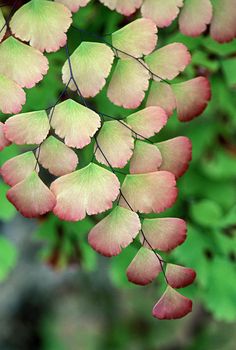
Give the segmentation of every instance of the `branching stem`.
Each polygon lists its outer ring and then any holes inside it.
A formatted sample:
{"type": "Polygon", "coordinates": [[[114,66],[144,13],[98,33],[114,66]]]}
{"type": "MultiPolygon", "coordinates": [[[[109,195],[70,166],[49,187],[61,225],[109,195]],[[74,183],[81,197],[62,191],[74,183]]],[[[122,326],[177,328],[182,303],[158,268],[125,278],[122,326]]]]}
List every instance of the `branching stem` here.
{"type": "Polygon", "coordinates": [[[73,25],[72,26],[72,27],[80,32],[84,32],[90,34],[90,35],[95,37],[99,40],[101,40],[112,49],[115,55],[115,56],[119,57],[118,53],[120,52],[121,53],[133,59],[143,66],[150,74],[152,79],[154,77],[161,81],[165,82],[166,84],[170,85],[170,82],[167,80],[161,77],[155,73],[143,62],[141,58],[138,58],[129,53],[122,50],[114,46],[106,40],[105,41],[104,36],[98,36],[98,35],[94,33],[77,27],[73,25]]]}

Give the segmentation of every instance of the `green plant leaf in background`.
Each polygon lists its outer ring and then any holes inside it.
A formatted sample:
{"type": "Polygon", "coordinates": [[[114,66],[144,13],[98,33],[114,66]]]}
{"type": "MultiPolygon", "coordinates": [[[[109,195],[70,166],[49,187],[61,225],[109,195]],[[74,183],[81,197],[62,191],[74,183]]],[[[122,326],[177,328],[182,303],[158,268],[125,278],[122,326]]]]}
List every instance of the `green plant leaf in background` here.
{"type": "Polygon", "coordinates": [[[228,58],[230,59],[223,60],[222,63],[222,67],[225,79],[228,86],[229,87],[236,87],[236,58],[228,58]]]}
{"type": "Polygon", "coordinates": [[[0,281],[2,281],[7,278],[7,277],[11,270],[15,267],[17,260],[18,255],[16,247],[8,240],[2,236],[0,236],[0,281]]]}
{"type": "Polygon", "coordinates": [[[14,218],[14,217],[16,214],[16,210],[14,206],[6,199],[6,193],[9,188],[7,185],[0,180],[0,186],[1,200],[0,219],[0,220],[5,221],[9,221],[14,218]]]}
{"type": "Polygon", "coordinates": [[[216,202],[207,199],[203,200],[199,201],[201,202],[193,203],[190,209],[190,213],[192,218],[196,223],[201,225],[203,226],[210,227],[218,226],[220,225],[223,214],[221,207],[216,202]]]}
{"type": "Polygon", "coordinates": [[[235,284],[236,276],[236,269],[234,264],[223,258],[217,257],[210,261],[207,268],[208,270],[208,285],[202,294],[202,298],[205,304],[207,309],[214,313],[215,317],[220,320],[233,321],[236,317],[236,288],[235,284]]]}

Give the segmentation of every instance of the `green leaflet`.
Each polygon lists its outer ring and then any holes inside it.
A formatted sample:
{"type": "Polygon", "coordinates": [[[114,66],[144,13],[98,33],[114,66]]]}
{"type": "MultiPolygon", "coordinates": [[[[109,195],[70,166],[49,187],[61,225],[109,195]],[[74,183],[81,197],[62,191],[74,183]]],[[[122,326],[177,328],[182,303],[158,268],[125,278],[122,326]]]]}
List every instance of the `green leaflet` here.
{"type": "Polygon", "coordinates": [[[0,238],[0,282],[7,278],[7,277],[10,272],[14,267],[16,265],[17,259],[17,250],[15,246],[8,240],[1,235],[0,238]]]}

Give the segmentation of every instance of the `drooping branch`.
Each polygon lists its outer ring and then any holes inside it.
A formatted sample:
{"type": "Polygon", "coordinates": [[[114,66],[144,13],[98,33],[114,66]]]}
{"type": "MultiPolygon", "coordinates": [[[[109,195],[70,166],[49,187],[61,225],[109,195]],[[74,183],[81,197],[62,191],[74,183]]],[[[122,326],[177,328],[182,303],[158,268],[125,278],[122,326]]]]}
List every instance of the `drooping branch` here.
{"type": "MultiPolygon", "coordinates": [[[[74,77],[73,72],[73,68],[71,63],[69,51],[68,44],[66,44],[66,53],[70,71],[70,77],[69,81],[72,79],[76,87],[78,93],[85,107],[89,108],[89,107],[85,99],[82,95],[80,91],[79,87],[74,77]]],[[[165,278],[167,285],[169,284],[167,279],[163,265],[164,260],[162,260],[150,243],[146,237],[144,232],[142,228],[140,231],[144,239],[157,258],[165,278]]],[[[111,171],[115,174],[116,172],[107,157],[104,150],[101,147],[98,142],[96,135],[94,136],[97,149],[99,149],[106,161],[111,171]]],[[[120,193],[120,198],[122,197],[132,212],[135,212],[130,204],[122,192],[121,188],[119,191],[120,193]]]]}

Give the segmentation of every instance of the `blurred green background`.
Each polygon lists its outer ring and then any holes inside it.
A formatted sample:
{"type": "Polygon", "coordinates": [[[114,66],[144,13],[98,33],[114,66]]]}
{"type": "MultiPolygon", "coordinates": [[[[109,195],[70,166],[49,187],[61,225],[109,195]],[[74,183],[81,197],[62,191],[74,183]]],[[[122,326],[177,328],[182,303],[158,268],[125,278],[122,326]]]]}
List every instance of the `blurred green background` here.
{"type": "MultiPolygon", "coordinates": [[[[175,115],[170,118],[167,126],[155,139],[159,141],[181,135],[191,138],[193,145],[193,159],[189,170],[179,181],[179,197],[174,207],[163,214],[185,218],[188,223],[188,240],[171,253],[171,261],[194,268],[197,272],[197,279],[194,285],[185,289],[182,293],[194,299],[193,313],[181,320],[173,321],[159,321],[151,317],[151,309],[163,290],[160,280],[146,287],[134,286],[127,282],[125,271],[134,254],[135,247],[130,246],[117,257],[108,259],[99,256],[87,245],[87,232],[101,216],[89,218],[77,223],[61,222],[51,214],[39,221],[25,219],[19,216],[13,207],[4,197],[8,187],[0,180],[1,205],[0,214],[0,350],[134,350],[209,350],[214,349],[235,350],[236,339],[236,185],[236,40],[226,44],[217,44],[207,34],[197,38],[189,38],[179,34],[176,22],[170,28],[159,31],[159,47],[171,42],[184,42],[192,53],[192,62],[181,78],[188,79],[200,75],[208,76],[212,84],[212,100],[203,115],[189,123],[181,124],[175,115]]],[[[82,33],[71,27],[68,36],[69,45],[71,53],[83,40],[96,40],[91,33],[108,34],[136,17],[127,18],[110,11],[95,1],[74,15],[74,24],[86,30],[82,33]]],[[[66,58],[64,48],[57,53],[49,54],[50,68],[49,73],[41,83],[27,92],[27,102],[23,111],[36,110],[50,106],[55,102],[63,87],[61,80],[61,68],[66,58]]],[[[129,111],[114,106],[107,100],[105,88],[91,103],[95,103],[98,110],[117,117],[128,115],[129,111]]],[[[21,151],[14,144],[0,153],[0,165],[21,151]]],[[[81,165],[87,162],[91,154],[91,146],[80,153],[81,165]]],[[[6,116],[1,116],[1,120],[5,120],[6,116]]]]}

